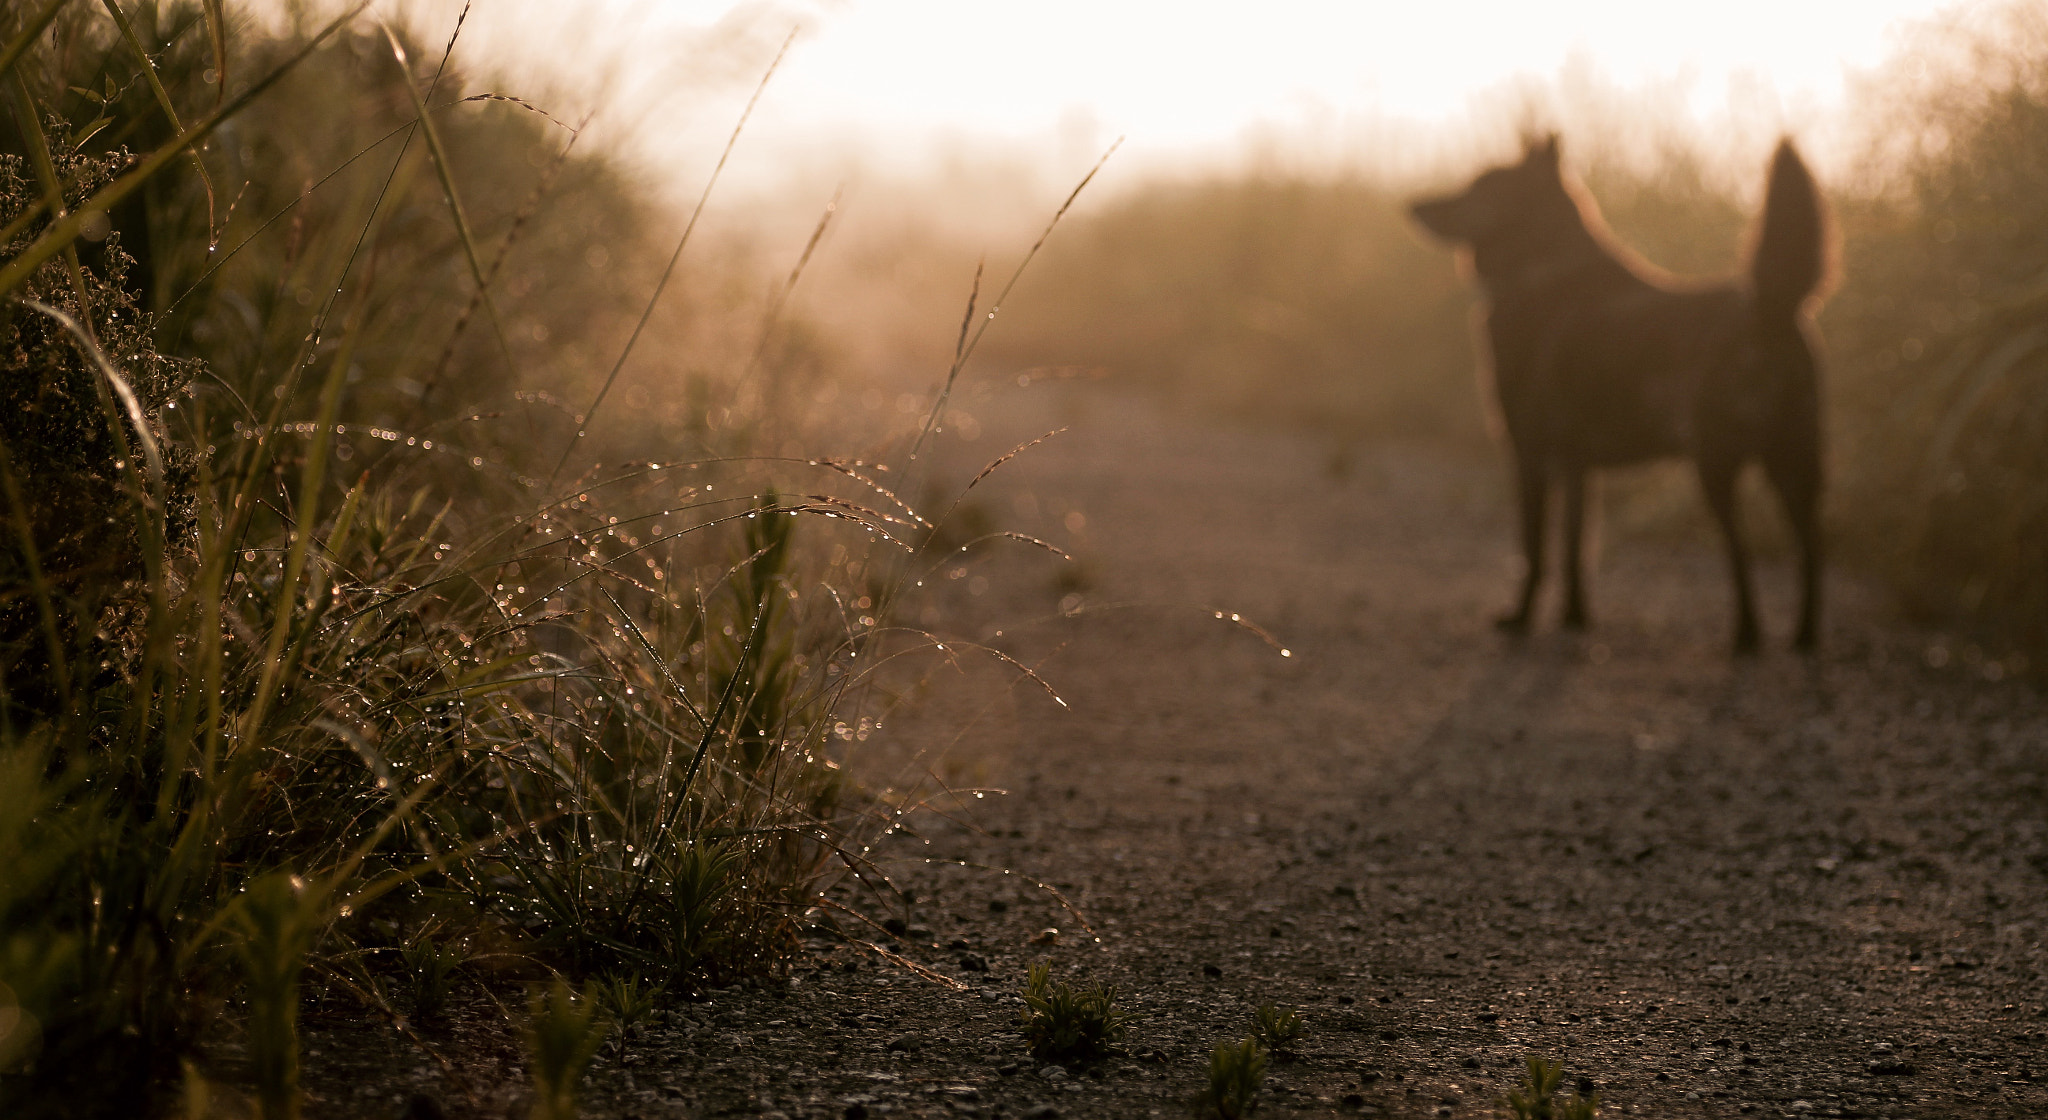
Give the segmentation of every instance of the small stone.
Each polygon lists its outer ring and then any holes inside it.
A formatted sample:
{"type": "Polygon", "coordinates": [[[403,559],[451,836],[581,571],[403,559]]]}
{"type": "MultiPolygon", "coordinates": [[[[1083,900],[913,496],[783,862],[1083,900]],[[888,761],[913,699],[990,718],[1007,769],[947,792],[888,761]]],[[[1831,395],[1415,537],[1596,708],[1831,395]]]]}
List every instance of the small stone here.
{"type": "Polygon", "coordinates": [[[1027,1109],[1023,1115],[1023,1120],[1058,1120],[1062,1115],[1058,1108],[1050,1104],[1040,1104],[1027,1109]]]}
{"type": "Polygon", "coordinates": [[[868,1120],[870,1113],[865,1104],[860,1102],[848,1104],[844,1112],[844,1120],[868,1120]]]}
{"type": "Polygon", "coordinates": [[[1028,943],[1037,946],[1050,946],[1059,944],[1060,932],[1056,927],[1046,927],[1030,939],[1028,943]]]}
{"type": "Polygon", "coordinates": [[[1379,1032],[1379,1038],[1384,1041],[1394,1041],[1400,1039],[1402,1034],[1397,1030],[1387,1029],[1379,1032]]]}
{"type": "Polygon", "coordinates": [[[1498,1021],[1499,1017],[1498,1013],[1490,1011],[1478,1013],[1477,1018],[1480,1023],[1494,1023],[1498,1021]]]}
{"type": "Polygon", "coordinates": [[[1201,970],[1204,976],[1209,979],[1219,979],[1222,975],[1222,969],[1218,966],[1212,963],[1206,963],[1202,965],[1201,970]]]}
{"type": "Polygon", "coordinates": [[[1356,1092],[1345,1093],[1340,1102],[1346,1107],[1355,1109],[1362,1108],[1366,1102],[1363,1094],[1356,1092]]]}
{"type": "Polygon", "coordinates": [[[998,1066],[998,1074],[1005,1077],[1014,1075],[1019,1072],[1022,1067],[1020,1063],[1014,1062],[1006,1062],[998,1066]]]}
{"type": "Polygon", "coordinates": [[[905,1052],[914,1051],[921,1047],[922,1041],[920,1037],[914,1033],[901,1035],[889,1041],[887,1047],[889,1051],[905,1052]]]}
{"type": "Polygon", "coordinates": [[[1008,908],[1008,904],[1005,900],[999,899],[990,899],[987,905],[990,912],[995,913],[1001,913],[1006,912],[1008,908]]]}
{"type": "Polygon", "coordinates": [[[1479,1069],[1482,1065],[1482,1060],[1477,1056],[1468,1056],[1462,1060],[1462,1068],[1471,1069],[1479,1069]]]}
{"type": "Polygon", "coordinates": [[[949,942],[948,948],[953,951],[965,951],[971,949],[971,944],[963,938],[956,937],[949,942]]]}
{"type": "Polygon", "coordinates": [[[1064,1067],[1057,1065],[1048,1065],[1038,1070],[1040,1078],[1051,1081],[1060,1081],[1068,1078],[1068,1072],[1064,1067]]]}
{"type": "Polygon", "coordinates": [[[1660,1071],[1655,1075],[1655,1079],[1659,1082],[1669,1082],[1671,1078],[1670,1074],[1665,1071],[1660,1071]]]}
{"type": "Polygon", "coordinates": [[[883,929],[894,936],[903,936],[909,932],[909,927],[907,922],[900,918],[891,917],[886,919],[882,922],[883,929]]]}
{"type": "Polygon", "coordinates": [[[1883,1076],[1910,1076],[1917,1073],[1917,1068],[1913,1063],[1894,1057],[1885,1057],[1869,1063],[1866,1068],[1869,1074],[1883,1076]]]}
{"type": "Polygon", "coordinates": [[[986,958],[978,954],[970,953],[963,953],[958,959],[958,966],[962,971],[981,972],[989,972],[989,966],[986,958]]]}

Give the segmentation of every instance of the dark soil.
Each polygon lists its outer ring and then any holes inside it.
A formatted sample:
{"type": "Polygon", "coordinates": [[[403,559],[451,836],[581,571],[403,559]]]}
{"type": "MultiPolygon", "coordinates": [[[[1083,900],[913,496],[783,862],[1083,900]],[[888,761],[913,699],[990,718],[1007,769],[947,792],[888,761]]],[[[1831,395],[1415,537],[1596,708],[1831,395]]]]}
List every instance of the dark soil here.
{"type": "MultiPolygon", "coordinates": [[[[928,695],[872,742],[876,774],[1008,791],[923,816],[876,849],[902,899],[847,888],[834,895],[899,929],[897,937],[841,919],[785,981],[670,1002],[623,1057],[601,1057],[586,1090],[586,1114],[613,1117],[1181,1117],[1203,1085],[1211,1048],[1247,1033],[1251,1009],[1267,1001],[1301,1009],[1307,1037],[1270,1067],[1259,1116],[1494,1116],[1529,1055],[1557,1059],[1599,1091],[1605,1116],[2030,1117],[2048,1115],[2048,997],[2041,974],[2048,850],[2048,704],[1971,650],[1901,626],[1852,578],[1835,579],[1825,653],[1807,660],[1783,651],[1792,597],[1782,558],[1762,573],[1775,649],[1735,661],[1719,549],[1680,526],[1611,541],[1595,588],[1596,630],[1505,641],[1488,624],[1512,590],[1508,516],[1495,466],[1429,448],[1228,430],[1078,393],[1064,400],[1074,429],[1019,459],[969,495],[982,517],[1074,548],[1073,570],[1033,552],[934,579],[937,629],[996,645],[1039,669],[1067,704],[966,650],[954,669],[934,653],[928,695]],[[1031,1061],[1015,1026],[1026,969],[1044,959],[1066,980],[1111,982],[1137,1019],[1120,1057],[1077,1070],[1031,1061]],[[881,941],[942,979],[885,961],[848,938],[881,941]],[[1254,620],[1292,653],[1288,658],[1215,610],[1254,620]]],[[[414,1028],[450,1058],[445,1066],[387,1026],[310,1026],[310,1116],[398,1116],[416,1091],[452,1115],[505,1116],[524,1108],[514,1033],[482,1002],[440,1029],[414,1028]]],[[[1043,429],[982,402],[976,456],[989,457],[1043,429]]]]}

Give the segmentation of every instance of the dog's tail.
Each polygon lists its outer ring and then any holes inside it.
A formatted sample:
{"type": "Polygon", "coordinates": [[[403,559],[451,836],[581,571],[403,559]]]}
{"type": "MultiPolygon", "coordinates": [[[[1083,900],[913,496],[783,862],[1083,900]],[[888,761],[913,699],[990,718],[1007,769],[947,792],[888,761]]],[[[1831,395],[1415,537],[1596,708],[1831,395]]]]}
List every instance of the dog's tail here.
{"type": "Polygon", "coordinates": [[[1757,306],[1767,317],[1788,319],[1796,315],[1809,298],[1819,293],[1827,276],[1830,246],[1828,224],[1815,181],[1788,137],[1778,145],[1770,168],[1763,211],[1751,258],[1751,276],[1757,306]]]}

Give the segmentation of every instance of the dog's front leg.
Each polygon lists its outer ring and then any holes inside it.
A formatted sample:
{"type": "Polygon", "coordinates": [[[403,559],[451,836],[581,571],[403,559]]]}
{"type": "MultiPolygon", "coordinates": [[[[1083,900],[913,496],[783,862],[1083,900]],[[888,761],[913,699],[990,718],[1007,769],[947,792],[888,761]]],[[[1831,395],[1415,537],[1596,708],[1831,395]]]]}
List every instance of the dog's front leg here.
{"type": "Polygon", "coordinates": [[[1534,456],[1518,457],[1517,470],[1522,548],[1525,560],[1525,572],[1517,610],[1496,620],[1498,628],[1512,634],[1526,634],[1530,628],[1536,598],[1544,570],[1549,479],[1545,464],[1534,456]]]}
{"type": "Polygon", "coordinates": [[[1588,471],[1579,467],[1565,467],[1561,477],[1565,500],[1564,549],[1564,576],[1566,583],[1566,601],[1562,622],[1567,629],[1584,630],[1591,624],[1585,588],[1584,555],[1589,546],[1588,503],[1592,496],[1593,480],[1588,471]]]}

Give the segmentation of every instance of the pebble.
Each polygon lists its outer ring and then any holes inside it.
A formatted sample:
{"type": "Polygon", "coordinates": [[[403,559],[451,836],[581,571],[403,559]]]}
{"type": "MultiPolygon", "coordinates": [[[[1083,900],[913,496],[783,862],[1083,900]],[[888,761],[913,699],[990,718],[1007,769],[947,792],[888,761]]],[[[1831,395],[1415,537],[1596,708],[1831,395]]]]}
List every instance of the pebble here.
{"type": "Polygon", "coordinates": [[[1058,1108],[1050,1104],[1041,1104],[1028,1109],[1023,1115],[1023,1120],[1058,1120],[1062,1115],[1058,1108]]]}
{"type": "Polygon", "coordinates": [[[890,1041],[886,1046],[890,1051],[907,1052],[917,1050],[922,1044],[922,1040],[917,1034],[904,1034],[890,1041]]]}
{"type": "Polygon", "coordinates": [[[1039,1070],[1039,1076],[1046,1080],[1057,1081],[1066,1079],[1068,1075],[1066,1069],[1058,1065],[1047,1065],[1039,1070]]]}

